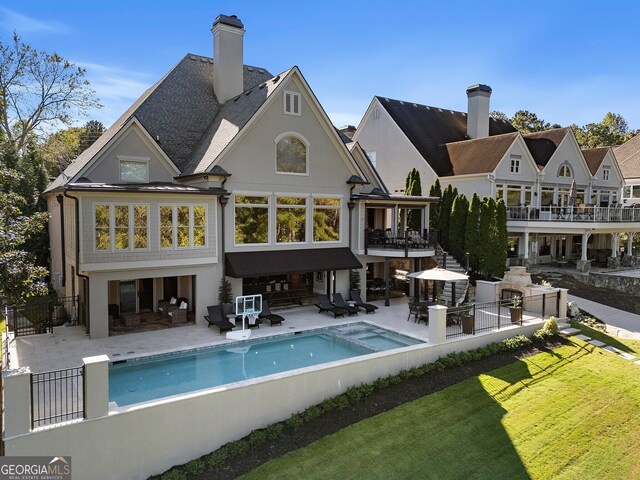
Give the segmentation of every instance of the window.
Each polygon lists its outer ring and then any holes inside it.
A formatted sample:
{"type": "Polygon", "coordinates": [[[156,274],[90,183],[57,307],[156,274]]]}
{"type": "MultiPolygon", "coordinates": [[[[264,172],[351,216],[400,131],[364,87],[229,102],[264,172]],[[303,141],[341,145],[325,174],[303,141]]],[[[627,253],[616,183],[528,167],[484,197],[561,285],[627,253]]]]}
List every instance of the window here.
{"type": "Polygon", "coordinates": [[[504,185],[502,184],[496,184],[496,190],[495,199],[497,200],[503,198],[504,194],[504,185]]]}
{"type": "Polygon", "coordinates": [[[264,244],[268,243],[269,221],[269,200],[268,196],[261,196],[235,195],[235,244],[264,244]]]}
{"type": "Polygon", "coordinates": [[[306,228],[307,202],[306,198],[290,197],[276,197],[276,242],[281,243],[300,243],[306,241],[306,228]]]}
{"type": "Polygon", "coordinates": [[[524,195],[524,199],[525,205],[530,205],[532,200],[532,187],[530,186],[525,186],[524,195]]]}
{"type": "Polygon", "coordinates": [[[569,166],[569,165],[564,164],[560,166],[558,173],[558,177],[572,177],[571,170],[569,166]]]}
{"type": "Polygon", "coordinates": [[[340,241],[340,199],[332,198],[314,198],[314,202],[313,219],[314,223],[313,228],[313,238],[314,242],[340,241]]]}
{"type": "Polygon", "coordinates": [[[141,183],[148,183],[149,179],[149,158],[117,156],[120,162],[119,168],[120,170],[120,181],[124,182],[141,183]]]}
{"type": "Polygon", "coordinates": [[[517,185],[508,185],[507,187],[506,206],[517,206],[521,204],[521,187],[517,185]]]}
{"type": "Polygon", "coordinates": [[[610,176],[610,168],[604,167],[602,171],[602,178],[604,181],[608,181],[610,176]]]}
{"type": "Polygon", "coordinates": [[[374,168],[375,166],[376,168],[377,155],[375,151],[371,152],[369,152],[368,155],[370,161],[374,168]]]}
{"type": "Polygon", "coordinates": [[[96,251],[125,251],[148,248],[148,205],[98,204],[94,206],[95,246],[96,251]]]}
{"type": "Polygon", "coordinates": [[[284,113],[288,115],[292,115],[301,116],[301,97],[300,93],[285,91],[284,94],[284,113]]]}
{"type": "Polygon", "coordinates": [[[287,135],[276,140],[276,173],[307,175],[307,145],[299,138],[291,135],[287,135]]]}
{"type": "Polygon", "coordinates": [[[160,248],[177,248],[181,249],[185,248],[202,247],[206,246],[206,207],[203,205],[161,205],[159,208],[160,224],[160,248]]]}
{"type": "Polygon", "coordinates": [[[520,173],[520,168],[521,156],[519,155],[511,155],[510,158],[511,161],[510,168],[511,173],[518,174],[520,173]]]}
{"type": "Polygon", "coordinates": [[[546,187],[542,187],[541,192],[541,206],[549,206],[553,204],[554,196],[554,189],[552,188],[546,187]]]}

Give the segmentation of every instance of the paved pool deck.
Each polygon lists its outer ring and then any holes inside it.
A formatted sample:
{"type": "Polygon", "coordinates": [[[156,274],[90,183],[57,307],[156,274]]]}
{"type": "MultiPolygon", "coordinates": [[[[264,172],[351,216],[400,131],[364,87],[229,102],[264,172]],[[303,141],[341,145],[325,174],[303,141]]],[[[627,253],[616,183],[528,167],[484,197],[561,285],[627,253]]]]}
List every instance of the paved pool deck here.
{"type": "MultiPolygon", "coordinates": [[[[86,335],[84,326],[55,327],[53,333],[14,338],[10,339],[9,352],[9,367],[13,369],[26,366],[30,367],[32,372],[42,372],[56,369],[69,368],[81,365],[83,358],[105,354],[112,360],[120,360],[148,355],[235,342],[228,339],[214,326],[208,327],[205,319],[198,319],[198,323],[170,329],[120,335],[97,339],[91,339],[86,335]]],[[[370,302],[379,307],[376,313],[366,314],[362,311],[357,315],[335,319],[331,313],[319,313],[316,306],[307,306],[275,311],[286,319],[281,325],[271,327],[267,322],[252,330],[251,339],[359,321],[363,321],[428,342],[428,327],[423,323],[415,323],[412,319],[408,321],[408,298],[404,298],[390,300],[390,306],[384,306],[384,300],[370,302]]],[[[535,319],[525,313],[523,317],[525,322],[535,319]]],[[[503,328],[517,329],[517,326],[509,325],[503,328]]]]}

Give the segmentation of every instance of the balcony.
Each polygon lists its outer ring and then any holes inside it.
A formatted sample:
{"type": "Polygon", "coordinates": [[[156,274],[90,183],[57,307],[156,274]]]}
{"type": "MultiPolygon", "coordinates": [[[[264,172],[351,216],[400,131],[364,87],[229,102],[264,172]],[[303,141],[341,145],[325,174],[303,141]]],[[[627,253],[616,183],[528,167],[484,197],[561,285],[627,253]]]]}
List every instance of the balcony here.
{"type": "Polygon", "coordinates": [[[507,220],[514,221],[543,222],[570,222],[593,223],[623,223],[640,222],[640,208],[636,207],[600,207],[582,205],[578,206],[571,206],[559,207],[555,206],[535,207],[530,206],[524,207],[507,207],[507,220]]]}
{"type": "Polygon", "coordinates": [[[422,234],[413,230],[406,230],[403,236],[394,236],[390,230],[373,229],[365,231],[364,238],[365,239],[364,254],[369,255],[388,257],[402,257],[406,258],[421,257],[435,256],[435,239],[431,233],[426,231],[422,234]]]}

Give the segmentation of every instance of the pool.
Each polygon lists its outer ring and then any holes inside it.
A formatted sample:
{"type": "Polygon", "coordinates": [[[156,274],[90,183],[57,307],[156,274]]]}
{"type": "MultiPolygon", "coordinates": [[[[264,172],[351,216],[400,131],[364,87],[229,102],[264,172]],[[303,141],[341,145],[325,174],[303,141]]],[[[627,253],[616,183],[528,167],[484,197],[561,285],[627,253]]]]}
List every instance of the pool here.
{"type": "Polygon", "coordinates": [[[320,364],[423,343],[423,341],[387,330],[364,322],[350,324],[238,342],[172,353],[112,362],[109,367],[109,401],[124,406],[227,384],[246,379],[250,379],[320,364]]]}

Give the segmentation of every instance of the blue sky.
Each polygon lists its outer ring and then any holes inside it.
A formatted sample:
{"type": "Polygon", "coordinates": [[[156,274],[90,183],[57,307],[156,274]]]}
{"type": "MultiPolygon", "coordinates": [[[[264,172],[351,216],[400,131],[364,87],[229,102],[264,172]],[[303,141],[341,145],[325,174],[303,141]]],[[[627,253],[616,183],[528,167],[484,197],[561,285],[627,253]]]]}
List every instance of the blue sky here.
{"type": "Polygon", "coordinates": [[[214,1],[114,0],[107,2],[32,0],[4,0],[0,5],[0,37],[7,42],[14,29],[33,47],[58,54],[87,69],[87,76],[105,107],[90,116],[110,125],[146,88],[157,81],[188,52],[212,56],[211,25],[218,13],[235,14],[245,23],[245,63],[263,67],[275,74],[297,64],[335,125],[358,124],[374,94],[466,112],[466,86],[482,82],[494,88],[490,108],[512,114],[519,109],[528,109],[549,122],[562,124],[599,122],[609,110],[624,116],[632,129],[640,129],[640,2],[552,1],[519,2],[486,0],[482,2],[378,1],[214,1]]]}

